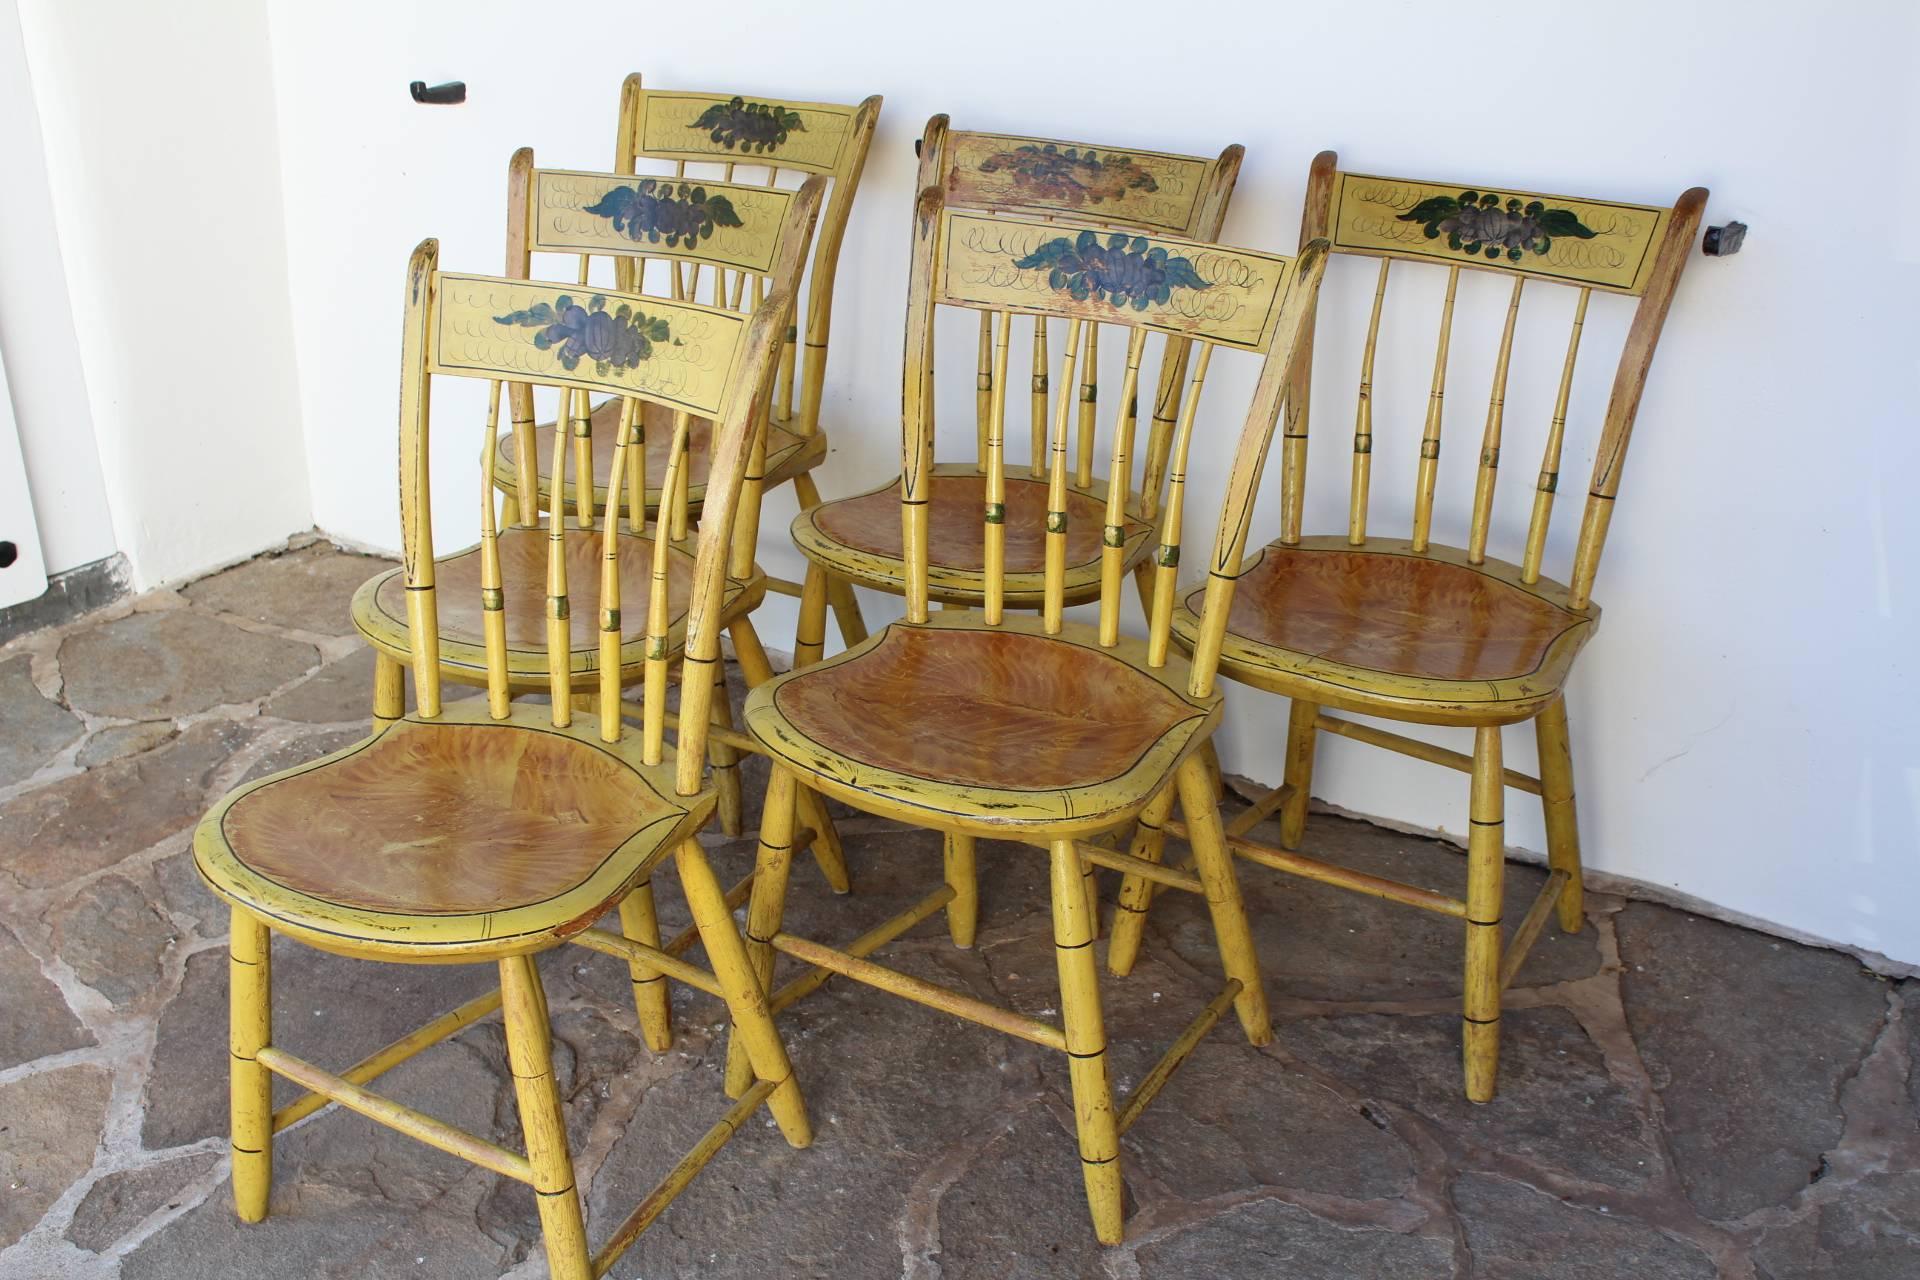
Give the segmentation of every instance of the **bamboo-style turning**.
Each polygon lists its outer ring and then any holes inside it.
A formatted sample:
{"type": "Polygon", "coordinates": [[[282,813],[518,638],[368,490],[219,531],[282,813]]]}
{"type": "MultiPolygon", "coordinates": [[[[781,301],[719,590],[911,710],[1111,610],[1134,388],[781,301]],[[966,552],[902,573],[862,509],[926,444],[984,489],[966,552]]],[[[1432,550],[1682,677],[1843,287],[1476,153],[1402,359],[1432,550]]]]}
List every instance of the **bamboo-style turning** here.
{"type": "MultiPolygon", "coordinates": [[[[1283,784],[1255,800],[1226,831],[1230,847],[1251,862],[1464,921],[1463,1074],[1470,1099],[1489,1100],[1497,1080],[1500,997],[1551,914],[1567,932],[1582,927],[1582,886],[1564,682],[1599,618],[1590,596],[1654,349],[1707,197],[1696,187],[1665,208],[1341,172],[1328,151],[1313,161],[1302,227],[1325,230],[1335,252],[1380,259],[1361,352],[1346,528],[1339,534],[1304,536],[1297,526],[1305,465],[1305,441],[1284,450],[1280,535],[1233,573],[1240,600],[1230,621],[1216,609],[1224,576],[1215,566],[1205,588],[1170,606],[1173,635],[1193,654],[1196,677],[1217,652],[1221,674],[1290,699],[1283,784]],[[1303,851],[1317,736],[1324,731],[1470,774],[1469,889],[1462,899],[1330,864],[1303,851]],[[1445,281],[1407,537],[1383,537],[1369,526],[1369,495],[1376,429],[1375,404],[1376,378],[1419,375],[1377,365],[1389,276],[1443,268],[1445,281]],[[1474,324],[1458,291],[1463,270],[1510,276],[1463,547],[1440,541],[1438,481],[1449,355],[1455,326],[1474,324]],[[1570,418],[1575,365],[1594,293],[1623,294],[1635,308],[1598,438],[1593,475],[1566,584],[1544,577],[1543,560],[1570,418]],[[1523,300],[1549,288],[1571,288],[1578,296],[1551,412],[1508,405],[1523,300]],[[1539,795],[1544,803],[1551,874],[1540,896],[1518,924],[1499,920],[1506,789],[1539,795]],[[1519,564],[1495,559],[1497,470],[1517,422],[1545,421],[1544,454],[1519,564]],[[1475,749],[1468,754],[1353,719],[1351,715],[1473,729],[1475,749]],[[1501,729],[1532,720],[1541,759],[1538,778],[1502,766],[1501,729]],[[1253,837],[1268,817],[1277,817],[1277,842],[1253,837]]],[[[1109,960],[1117,973],[1130,967],[1152,891],[1145,877],[1131,874],[1124,885],[1109,960]]],[[[1289,400],[1303,404],[1312,366],[1302,361],[1289,400]]],[[[1162,839],[1144,828],[1135,843],[1162,839]]]]}
{"type": "MultiPolygon", "coordinates": [[[[1103,314],[1085,317],[1076,331],[1053,316],[1015,307],[981,309],[971,373],[976,424],[974,457],[938,464],[914,500],[925,506],[932,598],[945,605],[985,609],[989,579],[1001,579],[999,609],[1046,610],[1050,581],[1060,610],[1096,600],[1111,585],[1116,554],[1121,575],[1134,574],[1144,597],[1150,579],[1151,527],[1159,512],[1172,440],[1172,411],[1187,377],[1191,339],[1177,330],[1129,328],[1103,314]],[[997,498],[986,494],[994,406],[1012,394],[1007,369],[1020,369],[1027,389],[1025,417],[1029,443],[1023,464],[1007,465],[1006,410],[1001,410],[1002,477],[997,498]],[[1137,436],[1142,366],[1154,368],[1154,414],[1142,448],[1137,436]],[[1008,527],[975,543],[971,516],[983,506],[998,511],[1008,527]],[[1115,370],[1122,327],[1130,349],[1118,398],[1101,385],[1101,369],[1115,370]],[[996,373],[996,352],[1002,345],[1025,348],[996,373]],[[997,543],[1001,558],[990,572],[985,559],[997,543]],[[1117,517],[1109,498],[1117,486],[1122,497],[1117,517]],[[1064,477],[1055,477],[1055,457],[1065,458],[1064,477]]],[[[946,207],[1016,214],[1034,225],[1072,227],[1071,238],[1028,232],[1022,248],[1053,262],[1063,251],[1144,255],[1149,236],[1170,235],[1206,240],[1216,235],[1237,177],[1241,149],[1231,146],[1214,159],[950,130],[944,116],[931,120],[920,141],[919,190],[941,189],[946,207]]],[[[800,550],[841,590],[853,583],[910,597],[911,538],[895,514],[899,479],[803,513],[793,528],[800,550]]],[[[926,370],[934,369],[928,335],[926,370]]]]}
{"type": "MultiPolygon", "coordinates": [[[[333,755],[250,783],[221,801],[195,832],[195,866],[231,907],[231,1111],[237,1213],[256,1222],[268,1212],[272,1136],[331,1102],[535,1189],[550,1273],[573,1280],[600,1274],[762,1103],[793,1146],[812,1141],[806,1110],[730,907],[695,836],[718,804],[702,773],[721,626],[751,634],[728,565],[758,424],[765,421],[783,328],[821,192],[812,183],[789,202],[761,309],[748,317],[722,306],[665,303],[639,294],[596,294],[583,311],[608,317],[627,342],[601,362],[572,358],[533,334],[576,304],[568,287],[439,271],[434,241],[415,250],[407,282],[400,427],[405,594],[420,709],[404,716],[387,688],[373,737],[333,755]],[[677,978],[725,999],[741,1048],[747,1094],[591,1259],[553,1064],[547,1005],[533,957],[572,939],[626,958],[642,1033],[656,1051],[671,1043],[665,980],[677,978]],[[273,1044],[269,931],[351,956],[402,963],[494,961],[501,984],[337,1074],[273,1044]],[[679,648],[687,668],[675,759],[663,760],[665,679],[648,679],[638,742],[622,724],[622,542],[648,545],[620,529],[619,507],[644,410],[672,410],[682,423],[667,458],[670,477],[686,468],[691,414],[713,422],[705,515],[694,546],[678,550],[655,524],[646,626],[651,678],[679,648]],[[431,380],[455,375],[491,382],[482,446],[481,542],[473,556],[486,702],[442,705],[439,647],[456,573],[436,583],[426,451],[431,380]],[[554,392],[557,423],[582,417],[593,392],[618,401],[605,518],[548,503],[544,577],[513,576],[503,543],[534,533],[516,520],[503,532],[492,510],[502,384],[517,418],[539,388],[554,392]],[[498,1009],[501,1013],[526,1153],[512,1151],[371,1091],[378,1075],[498,1009]],[[679,958],[691,939],[662,947],[650,877],[669,856],[675,860],[709,968],[679,958]],[[512,704],[516,644],[543,632],[550,707],[512,704]],[[655,353],[676,331],[700,335],[663,379],[655,353]],[[575,704],[573,675],[582,633],[597,687],[575,704]],[[275,1073],[310,1091],[276,1114],[270,1107],[275,1073]],[[597,616],[576,634],[573,616],[580,596],[598,600],[597,616]],[[617,906],[620,934],[587,928],[617,906]],[[670,553],[686,560],[670,593],[670,553]]],[[[570,432],[552,433],[554,494],[564,494],[570,432]]]]}
{"type": "MultiPolygon", "coordinates": [[[[756,688],[747,700],[746,727],[773,761],[746,931],[754,972],[769,979],[778,952],[815,967],[775,996],[780,1009],[838,974],[1065,1053],[1090,1214],[1099,1240],[1116,1243],[1124,1232],[1118,1136],[1228,1007],[1256,1045],[1272,1036],[1262,982],[1202,750],[1222,704],[1199,669],[1169,654],[1173,581],[1166,577],[1147,644],[1120,634],[1118,608],[1136,547],[1149,537],[1130,494],[1142,353],[1154,337],[1178,341],[1183,381],[1155,403],[1185,402],[1166,440],[1172,489],[1160,523],[1164,571],[1176,565],[1200,390],[1217,349],[1264,356],[1211,556],[1221,634],[1238,572],[1254,482],[1273,432],[1325,259],[1319,242],[1296,260],[1157,235],[1123,236],[1077,223],[989,213],[948,199],[948,184],[928,180],[917,203],[903,378],[902,475],[887,495],[898,532],[907,620],[825,661],[810,647],[795,670],[756,688]],[[1096,867],[1119,870],[1133,882],[1202,895],[1220,944],[1226,988],[1148,1076],[1122,1118],[1113,1101],[1093,941],[1098,933],[1096,867]],[[974,844],[986,835],[1046,849],[1061,1001],[1057,1027],[899,972],[870,957],[884,942],[944,905],[953,942],[971,946],[979,923],[974,844]],[[800,795],[809,787],[862,810],[936,829],[943,835],[942,886],[926,900],[841,949],[799,937],[782,927],[800,795]],[[1044,373],[1059,388],[1088,387],[1095,332],[1127,331],[1119,397],[1059,395],[1035,437],[1044,444],[1045,494],[1035,494],[1034,477],[1005,474],[1008,349],[1025,316],[1062,328],[1058,365],[1044,373]],[[941,306],[980,313],[988,346],[965,361],[983,390],[983,467],[933,464],[934,317],[941,306]],[[1149,260],[1183,283],[1163,296],[1105,297],[1046,263],[1058,243],[1149,260]],[[942,572],[953,535],[935,545],[939,488],[955,481],[976,496],[962,518],[980,535],[979,611],[952,608],[966,598],[942,572]],[[1139,836],[1125,853],[1105,841],[1141,815],[1158,827],[1177,799],[1193,830],[1194,871],[1161,866],[1158,840],[1139,836]],[[1066,618],[1078,544],[1089,543],[1097,626],[1066,618]],[[1015,594],[1018,555],[1040,581],[1015,594]],[[1182,294],[1204,287],[1213,306],[1194,308],[1182,294]],[[1080,479],[1104,470],[1104,481],[1090,493],[1080,479]],[[1015,484],[1027,493],[1017,530],[1015,484]]],[[[809,573],[800,634],[811,643],[824,607],[820,575],[809,573]]],[[[939,120],[928,131],[923,178],[942,173],[939,120]]],[[[727,1089],[736,1095],[751,1081],[741,1051],[730,1050],[727,1089]]]]}

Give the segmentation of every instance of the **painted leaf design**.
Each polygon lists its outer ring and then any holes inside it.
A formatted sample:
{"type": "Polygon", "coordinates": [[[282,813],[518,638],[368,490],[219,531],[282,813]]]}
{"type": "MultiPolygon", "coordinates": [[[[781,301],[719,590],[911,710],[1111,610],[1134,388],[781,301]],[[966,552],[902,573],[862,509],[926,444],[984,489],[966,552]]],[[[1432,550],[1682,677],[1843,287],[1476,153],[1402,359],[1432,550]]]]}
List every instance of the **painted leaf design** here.
{"type": "Polygon", "coordinates": [[[665,242],[668,247],[691,246],[711,237],[716,227],[736,227],[744,225],[728,198],[720,193],[709,194],[703,186],[644,178],[631,186],[614,186],[584,212],[609,219],[614,230],[635,241],[665,242]]]}
{"type": "Polygon", "coordinates": [[[558,349],[558,360],[567,371],[575,370],[583,358],[592,360],[596,374],[604,376],[613,368],[632,369],[651,357],[654,344],[670,341],[670,325],[665,317],[649,317],[623,304],[608,312],[604,295],[592,295],[584,307],[564,293],[551,305],[544,303],[494,318],[495,322],[509,327],[537,329],[530,340],[538,350],[558,349]]]}
{"type": "Polygon", "coordinates": [[[737,95],[728,102],[711,104],[688,128],[707,130],[711,142],[751,154],[769,152],[785,144],[791,133],[807,131],[800,115],[776,104],[750,103],[737,95]]]}
{"type": "Polygon", "coordinates": [[[1060,150],[1055,144],[1027,144],[991,155],[979,165],[982,173],[1008,172],[1016,186],[1027,188],[1041,198],[1076,207],[1124,198],[1131,191],[1157,192],[1158,182],[1128,155],[1110,153],[1103,157],[1094,148],[1060,150]]]}
{"type": "Polygon", "coordinates": [[[1420,223],[1427,239],[1446,237],[1448,248],[1473,256],[1520,262],[1527,253],[1546,255],[1555,236],[1570,236],[1586,240],[1597,234],[1583,224],[1571,209],[1547,209],[1541,200],[1522,202],[1519,197],[1502,198],[1496,193],[1464,190],[1457,196],[1430,196],[1399,216],[1397,220],[1420,223]]]}
{"type": "Polygon", "coordinates": [[[1201,277],[1189,259],[1168,252],[1164,247],[1152,246],[1146,238],[1113,233],[1103,241],[1094,231],[1082,230],[1076,238],[1055,237],[1013,263],[1019,270],[1047,269],[1049,288],[1069,294],[1075,301],[1093,300],[1142,312],[1150,305],[1168,303],[1174,289],[1204,290],[1213,287],[1201,277]]]}

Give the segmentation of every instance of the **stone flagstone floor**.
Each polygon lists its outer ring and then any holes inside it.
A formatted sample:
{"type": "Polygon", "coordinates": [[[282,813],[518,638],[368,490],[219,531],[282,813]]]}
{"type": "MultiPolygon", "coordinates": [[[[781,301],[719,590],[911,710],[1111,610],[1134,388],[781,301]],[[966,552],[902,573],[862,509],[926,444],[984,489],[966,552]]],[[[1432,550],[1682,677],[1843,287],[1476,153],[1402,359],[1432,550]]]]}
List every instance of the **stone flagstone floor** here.
{"type": "MultiPolygon", "coordinates": [[[[1125,1246],[1098,1250],[1083,1211],[1064,1067],[1053,1054],[841,982],[783,1018],[820,1137],[796,1153],[760,1117],[617,1266],[615,1276],[1422,1278],[1920,1277],[1920,983],[1883,980],[1851,960],[1643,902],[1593,894],[1587,931],[1544,936],[1510,993],[1500,1098],[1475,1108],[1457,1092],[1457,931],[1439,919],[1251,869],[1243,874],[1275,1010],[1277,1042],[1257,1051],[1223,1023],[1124,1141],[1132,1216],[1125,1246]]],[[[527,1277],[545,1275],[530,1192],[332,1108],[281,1138],[270,1219],[237,1225],[226,1189],[224,914],[197,882],[186,850],[195,819],[224,789],[361,737],[373,665],[346,621],[346,599],[382,563],[299,539],[291,549],[0,647],[0,1277],[527,1277]]],[[[636,1039],[623,969],[571,950],[544,963],[590,1232],[604,1233],[721,1109],[717,1005],[682,994],[674,1049],[656,1059],[636,1039]]],[[[341,1066],[491,983],[491,967],[377,967],[286,945],[275,953],[277,1037],[295,1052],[341,1066]]],[[[1028,849],[992,846],[982,849],[983,929],[975,950],[955,951],[936,918],[889,951],[895,964],[1039,1015],[1055,1007],[1042,863],[1028,849]]],[[[1105,990],[1119,1084],[1129,1086],[1216,983],[1203,908],[1174,894],[1154,913],[1145,960],[1105,990]]],[[[938,840],[867,818],[843,823],[857,893],[834,899],[808,867],[797,870],[790,919],[814,936],[849,938],[938,882],[938,840]]],[[[415,1059],[382,1082],[395,1096],[512,1146],[519,1140],[497,1022],[484,1023],[415,1059]]],[[[1321,814],[1309,834],[1350,865],[1458,888],[1464,865],[1448,846],[1321,814]]],[[[751,865],[751,842],[713,840],[723,875],[751,865]]],[[[1509,917],[1534,893],[1541,873],[1514,865],[1509,917]]]]}

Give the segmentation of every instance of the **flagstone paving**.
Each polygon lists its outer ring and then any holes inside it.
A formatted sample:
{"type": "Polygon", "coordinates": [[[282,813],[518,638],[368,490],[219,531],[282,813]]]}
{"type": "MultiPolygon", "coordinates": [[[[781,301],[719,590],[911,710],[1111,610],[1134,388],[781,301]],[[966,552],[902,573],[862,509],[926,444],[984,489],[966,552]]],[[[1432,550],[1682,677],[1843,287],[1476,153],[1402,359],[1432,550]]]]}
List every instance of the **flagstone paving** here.
{"type": "MultiPolygon", "coordinates": [[[[1535,1278],[1913,1278],[1920,1268],[1920,982],[1879,977],[1853,960],[1647,902],[1591,893],[1587,930],[1545,934],[1509,993],[1500,1098],[1474,1107],[1458,1091],[1458,933],[1446,922],[1253,868],[1242,875],[1273,1002],[1276,1041],[1254,1050],[1226,1020],[1125,1138],[1130,1234],[1115,1250],[1094,1245],[1083,1208],[1064,1063],[1048,1052],[839,981],[782,1016],[819,1138],[795,1152],[758,1116],[620,1263],[614,1276],[1031,1277],[1535,1278]]],[[[347,597],[385,563],[303,538],[285,551],[0,647],[0,1277],[534,1277],[546,1273],[529,1191],[331,1107],[280,1137],[270,1218],[247,1228],[231,1215],[225,1144],[225,913],[198,883],[187,852],[192,823],[229,786],[353,742],[364,730],[373,665],[347,623],[347,597]]],[[[544,959],[557,1062],[591,1233],[604,1233],[720,1112],[725,1040],[716,1002],[677,992],[675,1046],[656,1057],[637,1039],[622,966],[568,950],[544,959]]],[[[342,1066],[493,983],[485,966],[373,966],[286,944],[276,948],[276,1038],[295,1052],[342,1066]]],[[[888,950],[891,964],[1042,1017],[1058,1008],[1042,864],[1030,849],[982,846],[982,930],[975,949],[954,950],[936,918],[888,950]]],[[[1171,894],[1157,905],[1140,965],[1104,986],[1118,1087],[1133,1085],[1217,983],[1205,907],[1171,894]]],[[[843,939],[903,908],[940,877],[939,840],[875,819],[842,822],[856,893],[834,898],[807,865],[797,870],[788,918],[798,931],[843,939]]],[[[520,1141],[499,1026],[489,1020],[395,1069],[381,1085],[398,1098],[510,1146],[520,1141]]],[[[1452,847],[1322,813],[1309,840],[1350,866],[1458,889],[1463,863],[1452,847]]],[[[744,874],[752,842],[707,836],[722,875],[744,874]]],[[[1515,918],[1542,875],[1518,862],[1508,868],[1515,918]]],[[[676,929],[686,914],[670,888],[661,909],[676,929]]],[[[747,763],[750,818],[765,771],[747,763]]]]}

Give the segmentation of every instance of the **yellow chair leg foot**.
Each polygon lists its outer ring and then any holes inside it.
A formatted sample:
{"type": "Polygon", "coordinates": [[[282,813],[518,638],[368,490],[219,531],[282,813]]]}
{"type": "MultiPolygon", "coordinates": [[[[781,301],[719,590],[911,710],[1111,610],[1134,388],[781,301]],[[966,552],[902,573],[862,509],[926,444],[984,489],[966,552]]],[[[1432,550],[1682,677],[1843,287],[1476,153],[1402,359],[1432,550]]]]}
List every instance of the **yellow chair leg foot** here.
{"type": "Polygon", "coordinates": [[[270,934],[264,923],[238,906],[231,911],[230,968],[230,1103],[233,1189],[236,1212],[243,1222],[261,1222],[267,1215],[272,1165],[272,1073],[257,1061],[257,1053],[271,1043],[270,960],[270,934]]]}
{"type": "Polygon", "coordinates": [[[954,892],[954,898],[947,904],[946,913],[951,939],[958,948],[972,948],[977,931],[978,899],[974,836],[947,831],[944,846],[945,881],[954,892]]]}

